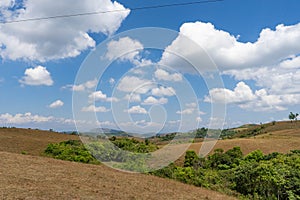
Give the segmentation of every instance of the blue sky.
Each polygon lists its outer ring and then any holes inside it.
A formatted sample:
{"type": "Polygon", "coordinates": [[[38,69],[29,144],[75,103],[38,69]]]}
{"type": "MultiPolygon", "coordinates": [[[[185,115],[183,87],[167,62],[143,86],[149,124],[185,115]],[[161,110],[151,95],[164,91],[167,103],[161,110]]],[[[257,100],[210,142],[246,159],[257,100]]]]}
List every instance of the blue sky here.
{"type": "Polygon", "coordinates": [[[0,18],[2,22],[23,19],[78,13],[126,9],[125,11],[80,17],[65,18],[4,24],[0,24],[0,88],[1,92],[0,103],[0,126],[11,126],[61,130],[75,130],[74,120],[79,129],[88,130],[96,127],[115,128],[131,132],[155,132],[184,131],[204,126],[219,127],[224,121],[224,128],[232,127],[247,123],[256,123],[286,119],[290,111],[299,113],[300,95],[300,14],[298,10],[300,3],[296,0],[283,1],[259,0],[225,0],[221,2],[143,10],[130,10],[139,7],[189,2],[185,0],[179,1],[144,1],[122,0],[115,2],[107,0],[93,0],[84,2],[77,0],[64,0],[59,3],[48,0],[5,0],[0,2],[0,18]],[[168,29],[178,32],[161,43],[161,49],[148,49],[145,41],[150,38],[154,42],[160,39],[153,36],[138,35],[136,28],[155,27],[168,29]],[[92,76],[98,74],[91,71],[85,79],[78,79],[80,70],[86,67],[85,60],[96,68],[107,62],[111,63],[101,77],[92,76]],[[204,77],[190,70],[193,67],[174,54],[168,54],[171,50],[188,60],[199,64],[199,70],[204,73],[204,77]],[[211,69],[218,69],[216,78],[211,78],[211,69]],[[205,69],[201,67],[206,59],[212,61],[205,69]],[[224,85],[215,84],[221,78],[224,85]],[[226,117],[222,110],[226,106],[226,117]],[[212,83],[206,86],[205,81],[212,83]],[[130,34],[122,34],[130,30],[130,34]],[[83,102],[75,98],[82,98],[83,102]],[[220,114],[215,112],[219,109],[220,114]]]}

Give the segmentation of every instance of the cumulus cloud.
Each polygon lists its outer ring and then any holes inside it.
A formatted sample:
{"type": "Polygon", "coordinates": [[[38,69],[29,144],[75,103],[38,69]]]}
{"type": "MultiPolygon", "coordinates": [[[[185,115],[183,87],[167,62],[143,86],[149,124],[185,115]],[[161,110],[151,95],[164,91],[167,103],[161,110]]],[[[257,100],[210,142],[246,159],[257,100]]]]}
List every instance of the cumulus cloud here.
{"type": "Polygon", "coordinates": [[[90,125],[92,123],[91,122],[84,120],[77,120],[66,118],[60,118],[52,116],[44,116],[27,112],[28,113],[24,113],[10,114],[11,113],[0,114],[0,124],[7,126],[26,126],[33,127],[35,126],[42,127],[45,129],[56,127],[57,129],[61,129],[65,130],[67,129],[71,130],[75,128],[74,126],[75,121],[78,124],[86,125],[90,125]]]}
{"type": "Polygon", "coordinates": [[[231,75],[237,80],[254,80],[259,87],[266,88],[271,94],[283,94],[296,93],[300,93],[300,57],[296,57],[291,59],[285,60],[275,66],[258,68],[258,69],[251,68],[240,70],[229,70],[224,72],[224,74],[231,75]]]}
{"type": "Polygon", "coordinates": [[[8,114],[10,113],[2,114],[0,116],[0,122],[3,124],[18,124],[35,123],[42,123],[51,121],[55,118],[51,116],[47,117],[33,114],[29,112],[24,114],[19,113],[14,115],[8,114]]]}
{"type": "Polygon", "coordinates": [[[115,83],[115,79],[114,78],[110,78],[109,80],[109,84],[112,85],[116,84],[115,83]]]}
{"type": "Polygon", "coordinates": [[[154,64],[150,60],[143,58],[140,54],[144,49],[143,44],[142,44],[137,40],[135,40],[129,37],[123,37],[118,40],[114,40],[109,42],[107,46],[107,51],[104,57],[111,61],[119,59],[121,61],[128,61],[132,63],[136,66],[141,66],[139,67],[146,66],[154,64]]]}
{"type": "Polygon", "coordinates": [[[182,75],[179,73],[170,74],[170,73],[162,69],[157,69],[155,72],[155,77],[159,80],[172,81],[179,82],[177,81],[182,81],[182,75]]]}
{"type": "Polygon", "coordinates": [[[110,110],[103,106],[97,107],[94,105],[89,105],[91,106],[83,107],[82,110],[84,112],[97,112],[102,113],[109,112],[110,110]]]}
{"type": "MultiPolygon", "coordinates": [[[[189,103],[185,104],[185,109],[177,111],[176,114],[188,115],[195,114],[198,109],[198,107],[196,103],[192,102],[193,103],[189,103]]],[[[205,114],[202,112],[198,111],[198,114],[205,114]]]]}
{"type": "Polygon", "coordinates": [[[295,25],[287,26],[280,24],[273,30],[267,28],[262,30],[258,39],[254,42],[239,42],[238,38],[223,30],[219,30],[211,23],[196,22],[192,23],[186,23],[181,26],[180,31],[180,35],[175,39],[171,45],[167,47],[161,61],[161,64],[182,68],[182,67],[175,65],[178,59],[167,52],[178,52],[178,50],[185,59],[201,62],[207,59],[207,53],[213,60],[221,70],[243,68],[249,68],[274,65],[285,59],[289,58],[293,55],[298,55],[300,51],[300,46],[298,45],[300,41],[300,23],[295,25]],[[188,43],[183,41],[186,36],[199,45],[193,47],[188,43]],[[197,49],[202,48],[205,50],[201,54],[197,53],[197,49]]]}
{"type": "Polygon", "coordinates": [[[68,0],[56,3],[50,0],[30,0],[22,1],[22,5],[17,9],[9,9],[7,5],[12,6],[21,2],[15,1],[1,0],[1,8],[0,12],[5,16],[3,21],[18,20],[42,17],[54,16],[68,14],[93,12],[98,11],[125,10],[122,12],[113,12],[101,14],[76,17],[62,18],[40,21],[34,21],[18,23],[0,25],[1,32],[0,33],[0,56],[5,59],[15,60],[20,59],[38,61],[42,62],[55,59],[60,59],[78,56],[82,51],[95,47],[96,42],[90,37],[89,33],[100,33],[110,35],[119,29],[123,20],[129,15],[130,9],[125,9],[123,5],[115,1],[105,0],[98,1],[98,0],[83,1],[77,0],[68,0]]]}
{"type": "Polygon", "coordinates": [[[89,95],[89,101],[91,102],[98,101],[113,102],[117,102],[120,101],[116,98],[114,97],[106,97],[108,96],[101,91],[96,91],[89,95]]]}
{"type": "Polygon", "coordinates": [[[144,100],[143,104],[145,105],[149,105],[162,104],[166,104],[168,103],[168,99],[163,97],[158,99],[152,96],[148,97],[148,98],[144,100]]]}
{"type": "Polygon", "coordinates": [[[243,82],[239,82],[236,87],[232,90],[227,89],[223,88],[216,88],[209,91],[210,96],[205,97],[204,101],[207,102],[234,104],[238,105],[241,108],[253,111],[275,111],[286,110],[288,105],[295,105],[300,104],[300,94],[281,94],[273,95],[275,94],[270,94],[264,89],[256,90],[254,93],[248,85],[243,82]]]}
{"type": "Polygon", "coordinates": [[[129,94],[125,95],[124,99],[130,102],[141,102],[141,95],[139,94],[131,93],[133,94],[129,94]]]}
{"type": "Polygon", "coordinates": [[[139,105],[138,106],[134,106],[127,110],[124,110],[124,112],[128,112],[130,114],[147,114],[147,113],[146,109],[142,107],[139,105]]]}
{"type": "Polygon", "coordinates": [[[94,80],[90,80],[84,83],[76,85],[67,85],[61,88],[64,89],[69,89],[73,91],[78,91],[76,92],[84,91],[95,88],[97,86],[98,80],[96,79],[92,79],[94,80]]]}
{"type": "Polygon", "coordinates": [[[216,88],[209,91],[210,97],[206,96],[204,101],[206,102],[223,103],[243,103],[251,101],[255,99],[256,97],[253,93],[250,87],[243,82],[239,82],[236,87],[232,90],[227,89],[223,88],[216,88]]]}
{"type": "Polygon", "coordinates": [[[147,93],[153,86],[153,83],[150,81],[145,79],[141,79],[137,77],[133,76],[124,76],[120,81],[117,87],[118,90],[125,92],[132,92],[136,93],[143,94],[147,93]]]}
{"type": "Polygon", "coordinates": [[[142,44],[138,41],[130,38],[128,37],[123,37],[118,40],[114,40],[109,42],[107,46],[107,51],[105,55],[106,58],[112,61],[116,59],[126,60],[133,61],[138,57],[139,53],[139,51],[143,49],[144,48],[142,44]]]}
{"type": "Polygon", "coordinates": [[[50,86],[54,83],[51,77],[51,74],[47,71],[46,67],[40,66],[36,66],[38,67],[26,69],[24,75],[24,77],[20,80],[19,81],[21,84],[26,85],[36,86],[43,85],[50,86]]]}
{"type": "Polygon", "coordinates": [[[174,88],[172,87],[165,87],[161,86],[157,88],[153,88],[151,92],[152,92],[152,95],[157,96],[172,96],[176,95],[176,92],[174,88]]]}
{"type": "Polygon", "coordinates": [[[49,105],[50,108],[58,108],[63,106],[64,104],[64,102],[60,100],[58,100],[54,102],[49,105]]]}
{"type": "Polygon", "coordinates": [[[197,117],[196,120],[198,123],[202,122],[203,121],[201,117],[197,117]]]}

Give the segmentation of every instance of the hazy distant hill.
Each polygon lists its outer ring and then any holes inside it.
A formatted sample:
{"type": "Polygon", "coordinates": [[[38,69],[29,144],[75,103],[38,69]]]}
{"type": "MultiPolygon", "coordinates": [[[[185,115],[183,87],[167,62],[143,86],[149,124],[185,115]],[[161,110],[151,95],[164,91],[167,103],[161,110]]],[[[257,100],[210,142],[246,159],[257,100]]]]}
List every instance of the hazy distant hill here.
{"type": "Polygon", "coordinates": [[[125,137],[130,136],[130,135],[123,131],[114,129],[102,128],[95,128],[97,129],[93,129],[86,134],[99,135],[103,134],[109,137],[113,136],[122,137],[120,136],[125,137]]]}

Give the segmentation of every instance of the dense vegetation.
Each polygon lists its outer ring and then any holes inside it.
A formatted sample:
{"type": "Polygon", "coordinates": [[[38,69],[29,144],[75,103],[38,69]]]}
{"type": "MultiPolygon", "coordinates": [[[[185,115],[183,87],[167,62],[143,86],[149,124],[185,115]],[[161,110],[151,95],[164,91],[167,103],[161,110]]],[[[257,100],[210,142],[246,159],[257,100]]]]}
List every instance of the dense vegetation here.
{"type": "Polygon", "coordinates": [[[225,152],[221,149],[215,150],[214,154],[210,155],[206,158],[199,158],[194,151],[186,151],[184,166],[177,166],[171,163],[169,166],[152,173],[156,175],[167,178],[175,179],[180,181],[186,183],[209,188],[230,194],[237,194],[242,197],[249,199],[300,199],[300,151],[293,151],[288,154],[273,153],[265,156],[260,150],[256,150],[245,156],[244,157],[239,147],[235,147],[225,152]]]}
{"type": "Polygon", "coordinates": [[[45,152],[46,155],[59,159],[71,161],[96,164],[102,162],[111,162],[113,166],[123,169],[131,171],[146,171],[146,166],[145,161],[150,155],[149,153],[154,151],[158,149],[158,147],[147,140],[145,142],[139,141],[133,138],[132,139],[126,138],[120,138],[112,137],[109,142],[105,140],[101,141],[98,140],[92,141],[84,145],[80,141],[76,141],[72,140],[55,144],[49,144],[45,152]]]}
{"type": "Polygon", "coordinates": [[[96,164],[100,163],[99,162],[99,161],[93,157],[90,153],[84,146],[81,142],[82,141],[74,140],[71,140],[67,141],[61,142],[57,144],[49,144],[44,153],[48,156],[58,159],[71,161],[87,163],[96,164]]]}

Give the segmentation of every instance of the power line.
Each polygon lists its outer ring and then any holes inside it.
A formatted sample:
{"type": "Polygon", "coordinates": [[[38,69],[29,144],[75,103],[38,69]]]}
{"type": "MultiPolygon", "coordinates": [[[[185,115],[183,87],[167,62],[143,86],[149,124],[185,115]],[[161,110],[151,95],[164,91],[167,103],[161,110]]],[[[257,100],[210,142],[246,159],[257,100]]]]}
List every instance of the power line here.
{"type": "MultiPolygon", "coordinates": [[[[37,21],[53,19],[64,18],[77,17],[82,16],[86,16],[93,15],[110,13],[123,12],[128,11],[128,9],[121,9],[117,10],[99,11],[82,13],[70,14],[60,15],[44,17],[32,18],[23,19],[15,20],[8,21],[0,23],[1,24],[8,24],[24,22],[33,21],[37,21]]],[[[133,11],[162,8],[168,7],[187,6],[187,5],[202,4],[212,3],[221,2],[225,0],[204,0],[202,1],[198,1],[181,3],[177,3],[161,5],[148,6],[142,7],[131,8],[130,10],[133,11]]]]}

